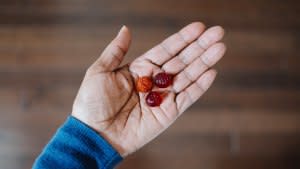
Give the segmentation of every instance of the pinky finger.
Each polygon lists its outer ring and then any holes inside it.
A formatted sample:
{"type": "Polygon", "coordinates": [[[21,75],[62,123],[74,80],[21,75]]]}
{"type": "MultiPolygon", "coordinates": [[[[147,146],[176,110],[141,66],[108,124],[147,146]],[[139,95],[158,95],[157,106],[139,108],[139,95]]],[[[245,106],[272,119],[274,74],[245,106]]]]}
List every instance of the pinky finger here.
{"type": "Polygon", "coordinates": [[[178,94],[176,98],[176,103],[179,114],[180,115],[189,107],[201,97],[207,90],[211,85],[215,78],[217,73],[216,70],[215,70],[212,69],[207,71],[197,79],[197,80],[184,90],[179,93],[178,94]]]}

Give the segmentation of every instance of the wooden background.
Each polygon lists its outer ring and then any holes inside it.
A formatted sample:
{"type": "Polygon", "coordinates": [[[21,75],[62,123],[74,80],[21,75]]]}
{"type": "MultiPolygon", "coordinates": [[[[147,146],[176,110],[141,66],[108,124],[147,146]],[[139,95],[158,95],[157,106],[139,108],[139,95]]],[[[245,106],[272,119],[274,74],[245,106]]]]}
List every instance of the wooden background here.
{"type": "Polygon", "coordinates": [[[133,44],[127,58],[130,61],[183,26],[193,21],[202,21],[209,26],[222,24],[227,32],[225,39],[228,51],[224,59],[216,66],[219,71],[218,77],[212,88],[173,125],[159,137],[133,155],[127,158],[118,168],[123,169],[202,169],[253,169],[291,169],[300,168],[300,57],[299,53],[300,35],[300,0],[185,0],[181,1],[167,0],[116,0],[110,1],[88,0],[0,0],[0,7],[0,169],[21,169],[30,168],[33,161],[58,127],[70,113],[72,103],[86,69],[98,56],[100,52],[123,24],[129,25],[133,34],[133,44]]]}

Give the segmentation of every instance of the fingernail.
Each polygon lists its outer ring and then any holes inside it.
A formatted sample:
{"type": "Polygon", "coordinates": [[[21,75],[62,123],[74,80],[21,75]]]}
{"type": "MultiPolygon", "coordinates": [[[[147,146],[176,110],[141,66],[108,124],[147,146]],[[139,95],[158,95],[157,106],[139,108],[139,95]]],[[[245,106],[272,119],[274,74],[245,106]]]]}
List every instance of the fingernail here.
{"type": "Polygon", "coordinates": [[[126,28],[127,30],[127,26],[125,25],[123,25],[120,30],[118,34],[118,37],[126,28]]]}

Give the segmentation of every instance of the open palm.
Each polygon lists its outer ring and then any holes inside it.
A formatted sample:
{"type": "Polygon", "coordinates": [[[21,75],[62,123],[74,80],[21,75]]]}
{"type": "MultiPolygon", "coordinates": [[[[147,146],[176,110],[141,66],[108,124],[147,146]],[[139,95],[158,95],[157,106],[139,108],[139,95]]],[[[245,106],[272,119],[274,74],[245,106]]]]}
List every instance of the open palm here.
{"type": "Polygon", "coordinates": [[[99,58],[88,70],[73,105],[72,115],[88,125],[95,130],[113,145],[113,146],[123,157],[137,150],[157,136],[171,124],[209,88],[213,81],[216,75],[216,71],[209,68],[213,65],[224,55],[225,47],[223,43],[217,42],[222,39],[224,32],[222,28],[217,26],[204,31],[205,27],[202,23],[196,22],[185,27],[162,42],[141,56],[137,58],[131,63],[121,67],[119,66],[129,48],[131,39],[130,33],[127,27],[123,27],[116,38],[110,43],[99,58]],[[146,93],[140,93],[135,90],[135,82],[138,77],[145,76],[152,77],[159,72],[166,72],[174,75],[174,80],[173,85],[163,90],[155,87],[151,90],[161,91],[164,95],[163,101],[161,105],[157,107],[149,107],[145,102],[146,93]]]}

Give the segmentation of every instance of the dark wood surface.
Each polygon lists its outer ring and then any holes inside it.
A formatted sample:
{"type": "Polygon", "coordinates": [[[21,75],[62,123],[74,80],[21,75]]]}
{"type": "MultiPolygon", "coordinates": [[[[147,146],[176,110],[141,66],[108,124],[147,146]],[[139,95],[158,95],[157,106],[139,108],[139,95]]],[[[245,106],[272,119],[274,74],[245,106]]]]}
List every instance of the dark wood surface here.
{"type": "Polygon", "coordinates": [[[275,0],[189,0],[181,1],[163,0],[132,0],[124,1],[120,0],[106,1],[92,0],[88,1],[76,0],[25,0],[0,0],[0,7],[0,169],[21,169],[30,168],[33,161],[58,127],[70,113],[72,104],[85,70],[98,56],[101,51],[124,23],[130,27],[133,35],[133,43],[125,62],[130,61],[186,24],[198,20],[210,25],[222,25],[226,30],[225,42],[228,48],[226,56],[216,67],[218,71],[218,77],[213,87],[174,124],[159,137],[136,153],[124,160],[118,168],[123,169],[135,168],[144,169],[156,168],[189,169],[239,169],[243,168],[274,169],[300,168],[300,57],[299,53],[300,33],[300,1],[292,0],[279,1],[275,0]]]}

